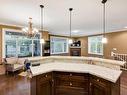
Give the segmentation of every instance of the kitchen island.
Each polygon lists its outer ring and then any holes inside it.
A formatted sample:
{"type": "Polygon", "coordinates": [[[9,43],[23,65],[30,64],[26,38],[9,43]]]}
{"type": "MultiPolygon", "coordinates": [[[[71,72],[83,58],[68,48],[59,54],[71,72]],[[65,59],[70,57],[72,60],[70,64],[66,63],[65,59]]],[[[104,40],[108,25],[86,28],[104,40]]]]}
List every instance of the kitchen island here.
{"type": "Polygon", "coordinates": [[[108,59],[93,57],[79,57],[65,56],[51,56],[47,57],[33,57],[25,58],[32,62],[32,64],[41,63],[41,64],[46,63],[51,63],[55,62],[64,63],[62,62],[67,63],[76,63],[91,64],[96,65],[109,68],[117,70],[120,70],[120,67],[124,65],[125,63],[126,62],[119,61],[108,59]]]}
{"type": "Polygon", "coordinates": [[[79,64],[73,62],[72,64],[70,61],[70,63],[54,61],[55,62],[51,62],[44,64],[39,65],[41,66],[30,67],[32,73],[31,84],[31,95],[120,95],[120,76],[122,72],[122,71],[100,66],[95,65],[78,63],[79,64]]]}

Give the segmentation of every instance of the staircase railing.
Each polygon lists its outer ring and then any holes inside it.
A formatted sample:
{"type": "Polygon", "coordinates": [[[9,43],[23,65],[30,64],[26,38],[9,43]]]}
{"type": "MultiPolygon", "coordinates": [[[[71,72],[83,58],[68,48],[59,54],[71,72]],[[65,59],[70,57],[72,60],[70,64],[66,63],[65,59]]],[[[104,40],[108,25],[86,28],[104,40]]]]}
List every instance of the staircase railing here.
{"type": "Polygon", "coordinates": [[[125,63],[125,65],[120,68],[123,70],[127,70],[127,54],[121,54],[112,52],[111,55],[112,56],[114,60],[124,61],[125,63]]]}

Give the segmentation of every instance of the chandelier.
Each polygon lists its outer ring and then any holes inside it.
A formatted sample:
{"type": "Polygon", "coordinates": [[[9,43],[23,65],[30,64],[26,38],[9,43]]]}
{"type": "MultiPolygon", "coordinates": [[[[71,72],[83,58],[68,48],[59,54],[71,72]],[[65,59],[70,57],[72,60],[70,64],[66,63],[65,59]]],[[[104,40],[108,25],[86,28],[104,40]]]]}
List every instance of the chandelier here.
{"type": "Polygon", "coordinates": [[[34,38],[39,32],[38,29],[34,28],[33,27],[32,18],[29,18],[28,27],[23,28],[22,30],[26,36],[30,38],[34,38]]]}

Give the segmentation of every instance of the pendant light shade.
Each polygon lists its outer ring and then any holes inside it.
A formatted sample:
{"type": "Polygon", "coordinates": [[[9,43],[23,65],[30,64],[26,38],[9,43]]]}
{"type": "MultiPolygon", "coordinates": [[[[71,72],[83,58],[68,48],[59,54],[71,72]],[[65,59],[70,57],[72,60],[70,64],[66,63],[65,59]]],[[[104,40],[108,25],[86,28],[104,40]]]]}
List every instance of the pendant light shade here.
{"type": "Polygon", "coordinates": [[[69,8],[70,16],[70,38],[68,43],[71,44],[73,43],[72,36],[71,38],[72,34],[71,36],[72,28],[72,14],[73,8],[69,8]]]}
{"type": "Polygon", "coordinates": [[[40,43],[43,44],[45,43],[44,39],[42,39],[44,38],[40,39],[40,43]]]}
{"type": "Polygon", "coordinates": [[[107,38],[105,37],[102,38],[102,43],[105,44],[108,42],[107,38]]]}
{"type": "Polygon", "coordinates": [[[109,43],[108,42],[108,39],[105,37],[102,38],[102,43],[105,44],[109,43]]]}
{"type": "MultiPolygon", "coordinates": [[[[43,10],[44,6],[42,5],[40,5],[41,11],[41,28],[40,26],[42,33],[43,31],[43,10]]],[[[40,43],[43,44],[45,43],[44,38],[43,40],[43,36],[40,40],[40,43]]]]}
{"type": "Polygon", "coordinates": [[[73,43],[73,40],[71,39],[70,38],[68,43],[71,44],[73,43]]]}
{"type": "Polygon", "coordinates": [[[103,34],[102,43],[104,44],[108,43],[108,39],[106,37],[106,32],[105,34],[106,30],[106,17],[105,13],[106,15],[105,9],[105,5],[107,1],[108,0],[102,0],[103,8],[103,34]]]}

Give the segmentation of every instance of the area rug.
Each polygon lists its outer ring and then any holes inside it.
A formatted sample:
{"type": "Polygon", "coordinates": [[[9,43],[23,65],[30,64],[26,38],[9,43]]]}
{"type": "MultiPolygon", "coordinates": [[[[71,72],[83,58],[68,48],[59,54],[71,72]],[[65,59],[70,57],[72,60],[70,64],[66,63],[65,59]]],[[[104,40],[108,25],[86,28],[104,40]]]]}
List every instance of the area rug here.
{"type": "Polygon", "coordinates": [[[32,76],[31,72],[25,71],[23,72],[22,72],[19,74],[17,75],[21,76],[31,78],[32,76]]]}
{"type": "Polygon", "coordinates": [[[21,72],[21,73],[17,75],[25,77],[28,76],[28,72],[26,70],[25,72],[21,72]]]}

